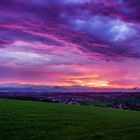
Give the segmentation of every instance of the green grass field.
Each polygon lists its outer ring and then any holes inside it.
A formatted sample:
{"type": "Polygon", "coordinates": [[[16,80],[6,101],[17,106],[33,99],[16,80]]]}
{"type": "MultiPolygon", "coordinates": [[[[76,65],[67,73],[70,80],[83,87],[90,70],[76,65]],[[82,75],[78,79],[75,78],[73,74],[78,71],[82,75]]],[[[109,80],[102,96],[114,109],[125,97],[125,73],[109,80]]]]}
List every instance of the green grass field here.
{"type": "Polygon", "coordinates": [[[10,100],[4,99],[0,99],[0,140],[140,140],[140,112],[123,110],[118,110],[106,108],[99,108],[91,106],[86,106],[68,105],[48,103],[31,101],[10,100]]]}

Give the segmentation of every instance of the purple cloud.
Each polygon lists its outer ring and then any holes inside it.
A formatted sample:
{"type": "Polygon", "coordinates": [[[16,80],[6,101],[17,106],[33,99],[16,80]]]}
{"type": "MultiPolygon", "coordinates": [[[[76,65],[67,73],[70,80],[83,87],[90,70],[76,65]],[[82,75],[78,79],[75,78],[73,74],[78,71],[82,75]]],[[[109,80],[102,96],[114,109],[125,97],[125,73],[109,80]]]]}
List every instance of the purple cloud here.
{"type": "MultiPolygon", "coordinates": [[[[111,65],[111,63],[115,63],[119,67],[117,63],[127,65],[131,61],[139,61],[140,57],[140,50],[139,46],[140,42],[140,15],[139,17],[140,4],[138,0],[100,0],[62,0],[30,0],[26,1],[22,0],[21,1],[15,0],[1,0],[0,3],[0,62],[1,62],[0,66],[6,67],[28,67],[41,66],[44,68],[49,65],[73,65],[91,66],[98,65],[111,65]]],[[[110,81],[120,81],[115,79],[110,81]]],[[[136,66],[138,70],[140,66],[136,66]]]]}

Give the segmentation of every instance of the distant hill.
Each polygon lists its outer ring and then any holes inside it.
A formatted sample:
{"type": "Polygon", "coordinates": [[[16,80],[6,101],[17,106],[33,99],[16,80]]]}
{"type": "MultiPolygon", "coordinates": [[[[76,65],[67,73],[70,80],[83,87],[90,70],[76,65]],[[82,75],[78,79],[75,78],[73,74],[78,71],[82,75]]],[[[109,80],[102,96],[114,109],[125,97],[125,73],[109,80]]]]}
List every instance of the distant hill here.
{"type": "Polygon", "coordinates": [[[24,84],[14,83],[11,83],[7,84],[0,84],[0,91],[12,91],[33,92],[139,92],[140,90],[139,88],[127,89],[117,89],[101,88],[95,88],[83,86],[56,86],[44,85],[40,85],[24,84]]]}

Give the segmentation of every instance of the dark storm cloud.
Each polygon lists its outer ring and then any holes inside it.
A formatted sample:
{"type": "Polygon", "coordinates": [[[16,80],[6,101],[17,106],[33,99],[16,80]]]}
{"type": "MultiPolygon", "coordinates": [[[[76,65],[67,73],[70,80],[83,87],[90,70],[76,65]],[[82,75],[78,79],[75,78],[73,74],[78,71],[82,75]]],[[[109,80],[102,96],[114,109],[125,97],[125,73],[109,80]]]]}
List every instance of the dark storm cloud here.
{"type": "Polygon", "coordinates": [[[110,1],[104,0],[99,1],[95,0],[88,0],[84,1],[76,0],[50,0],[52,1],[46,0],[29,0],[28,2],[24,1],[10,0],[1,0],[0,5],[2,19],[0,22],[0,26],[1,30],[0,35],[3,40],[12,40],[10,41],[20,40],[45,42],[45,44],[61,46],[65,46],[69,43],[73,45],[72,47],[77,47],[86,53],[91,57],[95,55],[102,59],[107,60],[112,60],[121,59],[126,57],[135,58],[140,58],[140,52],[139,45],[140,41],[139,14],[140,5],[138,0],[127,0],[129,1],[121,0],[110,1]]]}

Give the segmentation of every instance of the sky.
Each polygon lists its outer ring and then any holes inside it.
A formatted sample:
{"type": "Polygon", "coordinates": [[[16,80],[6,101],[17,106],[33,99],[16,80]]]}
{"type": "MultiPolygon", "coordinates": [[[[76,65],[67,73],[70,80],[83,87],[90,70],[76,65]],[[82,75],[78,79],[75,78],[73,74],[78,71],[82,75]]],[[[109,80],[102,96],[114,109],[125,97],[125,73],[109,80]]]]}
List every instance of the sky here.
{"type": "Polygon", "coordinates": [[[139,15],[140,8],[140,4],[139,0],[26,0],[0,0],[0,83],[10,83],[33,84],[39,84],[63,86],[70,86],[77,85],[90,87],[109,88],[129,88],[140,87],[140,13],[139,15]]]}

